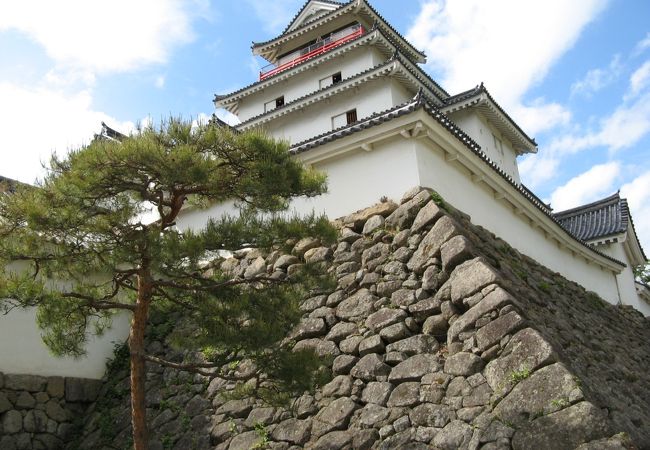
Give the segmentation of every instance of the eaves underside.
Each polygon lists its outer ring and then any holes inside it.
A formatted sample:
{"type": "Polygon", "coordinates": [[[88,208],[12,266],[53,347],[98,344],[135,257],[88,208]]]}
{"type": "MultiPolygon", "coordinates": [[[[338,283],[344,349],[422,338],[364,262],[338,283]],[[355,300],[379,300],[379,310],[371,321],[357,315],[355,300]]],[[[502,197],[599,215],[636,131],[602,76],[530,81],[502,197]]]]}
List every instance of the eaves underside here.
{"type": "Polygon", "coordinates": [[[395,54],[392,58],[381,64],[343,80],[337,84],[315,91],[286,104],[280,107],[253,117],[237,125],[236,129],[244,129],[254,124],[257,125],[267,122],[276,118],[320,101],[376,79],[381,76],[390,76],[397,79],[403,83],[410,83],[415,90],[427,87],[427,99],[438,104],[442,103],[430,86],[424,85],[420,79],[411,72],[399,55],[395,54]]]}
{"type": "MultiPolygon", "coordinates": [[[[249,95],[262,90],[305,71],[346,53],[362,45],[376,45],[387,56],[398,52],[397,47],[381,30],[374,30],[328,52],[318,57],[303,62],[293,67],[261,81],[257,81],[227,95],[215,95],[214,106],[226,108],[231,112],[235,111],[237,101],[249,95]]],[[[405,55],[399,53],[400,59],[408,70],[426,86],[442,101],[449,96],[443,88],[415,63],[405,55]]]]}

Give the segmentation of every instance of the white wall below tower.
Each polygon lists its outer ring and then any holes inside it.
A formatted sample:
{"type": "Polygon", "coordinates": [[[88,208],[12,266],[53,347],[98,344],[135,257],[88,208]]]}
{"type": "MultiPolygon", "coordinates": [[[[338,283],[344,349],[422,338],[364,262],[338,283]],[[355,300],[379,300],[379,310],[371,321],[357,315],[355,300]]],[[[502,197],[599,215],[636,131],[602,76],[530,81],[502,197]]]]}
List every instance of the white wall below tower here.
{"type": "Polygon", "coordinates": [[[57,376],[99,379],[104,375],[106,362],[112,358],[115,345],[125,343],[129,329],[130,314],[126,313],[117,314],[113,319],[113,327],[100,337],[90,337],[87,347],[87,356],[77,359],[70,357],[59,358],[52,355],[41,339],[41,335],[36,323],[36,308],[28,309],[14,309],[7,315],[0,315],[0,372],[11,374],[35,374],[43,376],[57,376]]]}

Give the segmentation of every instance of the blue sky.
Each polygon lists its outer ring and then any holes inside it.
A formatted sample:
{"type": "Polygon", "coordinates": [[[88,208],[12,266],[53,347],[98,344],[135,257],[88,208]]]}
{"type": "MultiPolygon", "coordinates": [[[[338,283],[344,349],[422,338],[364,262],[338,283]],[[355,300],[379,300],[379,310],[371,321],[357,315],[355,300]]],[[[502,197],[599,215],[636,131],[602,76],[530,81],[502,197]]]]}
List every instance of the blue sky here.
{"type": "MultiPolygon", "coordinates": [[[[483,82],[495,98],[539,144],[539,154],[519,160],[523,181],[557,210],[599,199],[620,189],[630,202],[635,223],[646,249],[650,249],[650,18],[650,2],[643,0],[548,0],[541,2],[514,0],[370,0],[375,9],[430,57],[426,69],[451,94],[483,82]]],[[[213,112],[212,99],[215,93],[227,93],[254,81],[261,62],[250,55],[250,41],[264,41],[278,34],[303,4],[303,0],[114,0],[110,3],[86,0],[25,0],[0,4],[0,120],[3,132],[1,175],[31,182],[42,173],[41,164],[53,150],[62,153],[91,139],[102,121],[128,132],[137,124],[176,115],[202,119],[213,112]]]]}

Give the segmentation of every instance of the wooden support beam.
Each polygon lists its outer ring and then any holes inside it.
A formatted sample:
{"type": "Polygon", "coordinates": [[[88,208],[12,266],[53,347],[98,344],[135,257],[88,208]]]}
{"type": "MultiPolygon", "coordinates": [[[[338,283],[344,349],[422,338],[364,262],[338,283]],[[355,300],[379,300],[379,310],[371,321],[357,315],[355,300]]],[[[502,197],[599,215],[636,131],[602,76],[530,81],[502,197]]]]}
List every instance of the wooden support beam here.
{"type": "Polygon", "coordinates": [[[457,153],[447,153],[446,151],[445,158],[447,162],[451,162],[459,159],[459,154],[457,153]]]}
{"type": "Polygon", "coordinates": [[[367,152],[369,152],[373,150],[374,148],[372,143],[365,143],[361,144],[361,149],[367,152]]]}
{"type": "Polygon", "coordinates": [[[406,139],[410,139],[412,136],[410,131],[406,129],[404,129],[400,131],[400,134],[406,139]]]}
{"type": "Polygon", "coordinates": [[[481,174],[472,174],[471,177],[472,182],[475,183],[480,183],[484,181],[485,180],[485,176],[481,174]]]}

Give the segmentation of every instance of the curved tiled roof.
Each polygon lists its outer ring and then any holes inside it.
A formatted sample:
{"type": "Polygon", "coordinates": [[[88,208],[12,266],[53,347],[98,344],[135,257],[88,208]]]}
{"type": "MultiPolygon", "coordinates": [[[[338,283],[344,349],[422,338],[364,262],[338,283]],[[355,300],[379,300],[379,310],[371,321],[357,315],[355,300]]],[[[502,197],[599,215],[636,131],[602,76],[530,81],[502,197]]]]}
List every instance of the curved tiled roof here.
{"type": "Polygon", "coordinates": [[[638,239],[626,198],[621,198],[619,191],[609,197],[584,205],[553,214],[567,231],[585,241],[592,241],[626,233],[630,224],[642,254],[646,257],[638,239]]]}
{"type": "Polygon", "coordinates": [[[581,239],[587,241],[623,233],[627,230],[628,225],[629,213],[626,200],[621,198],[618,192],[610,196],[592,203],[556,213],[553,215],[558,219],[565,229],[581,239]]]}
{"type": "Polygon", "coordinates": [[[445,128],[493,170],[547,217],[557,224],[569,237],[596,254],[625,268],[626,264],[596,249],[583,240],[566,230],[548,207],[526,188],[514,181],[512,177],[506,173],[484,153],[479,145],[443,113],[427,102],[420,90],[413,100],[385,111],[375,114],[356,122],[292,145],[290,151],[294,154],[299,154],[319,146],[381,124],[410,113],[422,109],[430,116],[445,128]]]}

